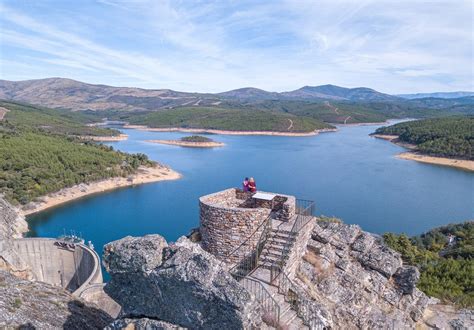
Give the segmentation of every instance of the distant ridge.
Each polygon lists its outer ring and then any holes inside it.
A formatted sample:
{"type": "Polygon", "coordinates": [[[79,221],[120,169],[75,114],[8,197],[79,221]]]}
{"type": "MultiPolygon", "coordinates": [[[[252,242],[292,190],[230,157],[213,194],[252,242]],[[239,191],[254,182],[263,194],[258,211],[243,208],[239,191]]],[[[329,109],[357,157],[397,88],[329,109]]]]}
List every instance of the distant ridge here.
{"type": "Polygon", "coordinates": [[[431,98],[439,98],[448,99],[465,97],[470,96],[474,96],[474,92],[462,91],[459,91],[455,92],[442,92],[426,93],[404,94],[399,94],[396,96],[401,97],[407,99],[431,98]]]}
{"type": "Polygon", "coordinates": [[[331,110],[325,120],[346,122],[350,120],[355,120],[354,103],[358,104],[357,109],[380,113],[380,110],[396,112],[401,109],[411,109],[413,105],[418,108],[432,108],[439,109],[454,106],[461,106],[465,109],[470,110],[473,101],[464,97],[454,98],[460,95],[474,95],[474,92],[465,92],[421,94],[402,94],[404,98],[379,92],[368,87],[347,88],[329,84],[318,86],[305,86],[292,91],[280,92],[271,92],[252,87],[241,88],[220,93],[196,93],[176,91],[168,89],[147,89],[132,87],[117,87],[98,84],[91,84],[65,78],[53,78],[19,81],[0,80],[0,99],[39,105],[52,108],[101,111],[105,110],[122,111],[153,111],[183,107],[217,107],[235,109],[247,109],[251,107],[267,110],[276,109],[286,112],[305,106],[309,103],[314,104],[319,112],[333,108],[323,105],[328,102],[335,103],[341,103],[336,108],[348,110],[343,115],[331,110]],[[421,98],[428,95],[436,95],[443,98],[421,98]]]}
{"type": "Polygon", "coordinates": [[[379,100],[390,101],[399,99],[398,97],[378,92],[372,89],[364,87],[352,88],[346,88],[328,84],[329,85],[315,86],[306,86],[294,91],[280,93],[286,97],[295,98],[314,98],[331,99],[340,100],[363,101],[368,101],[379,100]]]}

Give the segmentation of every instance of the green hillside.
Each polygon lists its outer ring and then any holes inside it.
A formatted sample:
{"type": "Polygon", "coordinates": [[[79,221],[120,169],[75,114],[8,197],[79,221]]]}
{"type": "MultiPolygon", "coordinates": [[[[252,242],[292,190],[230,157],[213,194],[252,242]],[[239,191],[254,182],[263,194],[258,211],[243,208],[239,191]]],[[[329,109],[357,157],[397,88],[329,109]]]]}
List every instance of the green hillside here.
{"type": "Polygon", "coordinates": [[[394,125],[377,129],[375,134],[379,134],[398,135],[400,141],[416,145],[418,151],[422,153],[435,156],[459,158],[473,160],[474,158],[474,116],[457,116],[453,117],[419,120],[401,123],[394,125]]]}
{"type": "Polygon", "coordinates": [[[141,165],[151,165],[146,155],[132,155],[114,151],[111,147],[80,140],[72,135],[81,135],[86,134],[103,135],[104,131],[113,134],[107,130],[87,127],[72,116],[70,118],[56,115],[54,110],[45,109],[2,102],[1,106],[10,110],[0,122],[0,192],[10,201],[15,204],[26,204],[35,198],[76,184],[89,182],[117,176],[126,176],[134,172],[141,165]]]}
{"type": "Polygon", "coordinates": [[[413,104],[408,101],[371,101],[361,102],[329,100],[250,100],[246,102],[231,100],[227,100],[218,106],[222,108],[236,109],[252,111],[267,111],[290,114],[300,116],[309,117],[323,122],[340,124],[384,122],[389,119],[404,118],[420,118],[443,117],[468,113],[473,111],[458,107],[454,107],[439,109],[431,109],[419,103],[413,104]]]}
{"type": "Polygon", "coordinates": [[[4,120],[16,126],[23,125],[43,131],[58,134],[63,134],[81,136],[79,135],[102,136],[114,136],[120,133],[115,130],[87,126],[86,124],[91,122],[98,121],[97,117],[84,112],[74,112],[63,110],[50,109],[41,107],[6,101],[0,101],[0,106],[8,110],[5,115],[4,120]]]}
{"type": "Polygon", "coordinates": [[[332,126],[312,118],[274,112],[257,110],[248,110],[228,109],[208,107],[185,107],[175,109],[152,112],[141,114],[122,114],[119,118],[127,121],[131,124],[147,125],[151,127],[162,128],[166,127],[199,128],[224,130],[249,131],[269,131],[292,132],[309,132],[317,129],[334,128],[332,126]]]}
{"type": "Polygon", "coordinates": [[[419,289],[431,296],[437,297],[446,302],[451,303],[464,307],[474,308],[474,221],[449,225],[434,229],[422,235],[409,237],[404,234],[399,235],[390,233],[384,234],[384,239],[387,245],[401,253],[403,260],[410,265],[415,265],[420,269],[421,275],[420,280],[417,285],[419,289]],[[448,244],[449,234],[454,236],[453,243],[448,244]]]}

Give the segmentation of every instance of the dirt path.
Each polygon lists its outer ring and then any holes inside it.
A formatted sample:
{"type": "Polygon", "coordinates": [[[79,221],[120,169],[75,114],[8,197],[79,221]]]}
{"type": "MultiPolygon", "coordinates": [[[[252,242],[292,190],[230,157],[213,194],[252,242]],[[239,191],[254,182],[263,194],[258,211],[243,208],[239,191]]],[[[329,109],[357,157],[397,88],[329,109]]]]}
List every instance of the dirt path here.
{"type": "Polygon", "coordinates": [[[348,120],[352,117],[350,116],[349,116],[344,120],[344,124],[347,124],[347,120],[348,120]]]}
{"type": "Polygon", "coordinates": [[[290,121],[290,124],[288,128],[287,129],[288,131],[292,129],[293,127],[293,121],[291,119],[287,119],[290,121]]]}
{"type": "Polygon", "coordinates": [[[198,106],[200,104],[201,100],[202,99],[198,99],[198,100],[194,105],[194,106],[198,106]]]}
{"type": "Polygon", "coordinates": [[[3,120],[4,117],[9,110],[3,107],[0,107],[0,121],[3,120]]]}
{"type": "Polygon", "coordinates": [[[336,114],[340,115],[340,114],[337,107],[335,107],[328,102],[330,101],[325,101],[324,104],[334,111],[336,114]]]}

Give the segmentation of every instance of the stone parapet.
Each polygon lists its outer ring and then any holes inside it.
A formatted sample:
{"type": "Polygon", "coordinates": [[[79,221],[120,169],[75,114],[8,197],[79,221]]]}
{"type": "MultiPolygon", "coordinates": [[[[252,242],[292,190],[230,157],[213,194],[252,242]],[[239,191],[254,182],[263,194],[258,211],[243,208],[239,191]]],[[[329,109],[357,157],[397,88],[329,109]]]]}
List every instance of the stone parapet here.
{"type": "Polygon", "coordinates": [[[252,193],[244,192],[238,189],[232,188],[220,192],[204,196],[200,198],[200,223],[201,245],[205,250],[215,255],[220,259],[231,263],[239,261],[243,256],[255,249],[263,227],[261,225],[270,215],[275,219],[287,221],[293,217],[295,213],[295,197],[284,195],[277,195],[272,203],[252,199],[252,193]],[[229,257],[228,256],[244,242],[244,246],[236,253],[229,257]]]}

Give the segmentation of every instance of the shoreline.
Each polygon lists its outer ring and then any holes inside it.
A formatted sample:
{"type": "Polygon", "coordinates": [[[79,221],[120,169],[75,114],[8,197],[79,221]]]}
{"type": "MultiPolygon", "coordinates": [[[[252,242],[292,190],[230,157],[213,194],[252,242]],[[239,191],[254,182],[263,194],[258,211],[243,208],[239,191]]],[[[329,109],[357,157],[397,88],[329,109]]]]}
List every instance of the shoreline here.
{"type": "Polygon", "coordinates": [[[204,148],[223,147],[225,144],[221,142],[210,141],[208,142],[193,142],[189,141],[171,140],[145,140],[145,142],[160,144],[179,146],[183,147],[196,148],[204,148]]]}
{"type": "Polygon", "coordinates": [[[395,156],[397,159],[411,160],[423,163],[446,166],[453,167],[460,169],[469,171],[474,173],[474,161],[461,159],[450,158],[433,156],[421,154],[416,152],[416,146],[411,144],[400,142],[397,135],[393,135],[373,134],[372,137],[385,140],[407,149],[412,150],[407,152],[401,153],[395,156]]]}
{"type": "Polygon", "coordinates": [[[39,202],[32,202],[22,207],[18,212],[23,216],[27,216],[53,207],[62,204],[79,199],[86,196],[104,192],[124,187],[169,180],[175,180],[180,179],[182,175],[168,167],[162,165],[158,165],[153,167],[139,167],[138,172],[127,177],[116,177],[94,182],[78,184],[72,187],[62,189],[56,192],[38,198],[39,202]]]}
{"type": "Polygon", "coordinates": [[[204,133],[226,135],[257,135],[280,136],[294,136],[298,137],[309,136],[313,136],[317,135],[321,133],[332,132],[336,132],[338,128],[332,129],[324,129],[316,130],[309,132],[288,132],[266,131],[237,131],[223,130],[209,129],[187,128],[172,127],[170,128],[153,128],[143,125],[124,125],[123,128],[128,129],[134,129],[147,131],[160,132],[175,132],[198,133],[204,133]]]}
{"type": "Polygon", "coordinates": [[[117,136],[79,136],[80,139],[93,141],[100,142],[110,142],[123,141],[128,139],[128,135],[126,134],[120,134],[117,136]]]}
{"type": "Polygon", "coordinates": [[[439,165],[447,166],[469,171],[474,173],[474,161],[468,160],[456,159],[440,157],[425,155],[413,152],[407,152],[396,155],[396,158],[407,160],[413,160],[418,162],[439,165]]]}

